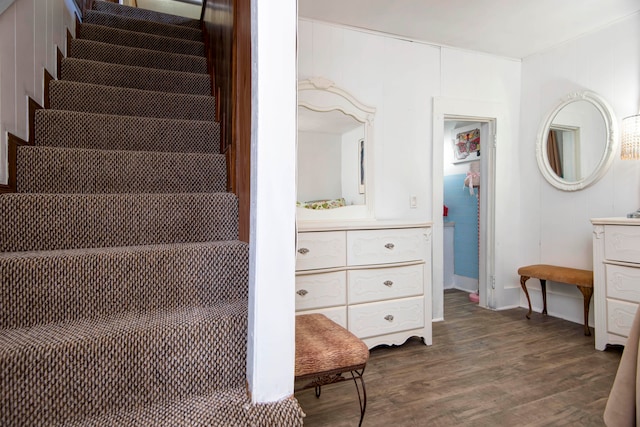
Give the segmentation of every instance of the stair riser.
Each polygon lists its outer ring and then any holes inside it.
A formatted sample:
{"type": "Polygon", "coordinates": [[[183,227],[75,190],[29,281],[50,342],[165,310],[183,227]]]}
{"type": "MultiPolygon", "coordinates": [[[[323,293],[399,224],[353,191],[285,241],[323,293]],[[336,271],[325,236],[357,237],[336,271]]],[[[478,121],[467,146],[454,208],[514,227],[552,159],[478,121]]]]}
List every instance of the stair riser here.
{"type": "Polygon", "coordinates": [[[194,319],[188,317],[165,324],[152,324],[136,330],[112,331],[96,336],[91,330],[72,339],[61,335],[39,345],[31,345],[28,340],[20,345],[3,344],[0,354],[0,364],[3,368],[0,384],[0,425],[57,425],[67,421],[96,415],[115,410],[130,410],[145,405],[167,403],[242,385],[245,381],[245,366],[247,318],[245,313],[194,319]]]}
{"type": "Polygon", "coordinates": [[[37,110],[35,116],[35,144],[39,146],[50,146],[94,149],[200,153],[215,153],[219,152],[220,127],[217,122],[205,121],[186,121],[113,115],[106,115],[54,110],[37,110]]]}
{"type": "Polygon", "coordinates": [[[203,56],[205,52],[203,43],[186,40],[171,38],[111,28],[97,25],[87,24],[82,24],[79,28],[79,38],[124,46],[188,55],[203,56]]]}
{"type": "Polygon", "coordinates": [[[152,68],[195,73],[207,73],[206,57],[176,54],[153,50],[134,48],[106,43],[84,40],[74,39],[69,42],[69,49],[68,56],[74,58],[91,60],[108,63],[152,68]]]}
{"type": "Polygon", "coordinates": [[[176,72],[138,67],[115,65],[93,61],[64,58],[61,63],[60,79],[77,82],[154,91],[211,96],[210,79],[208,75],[176,72]]]}
{"type": "Polygon", "coordinates": [[[173,94],[125,88],[121,88],[64,81],[51,81],[49,85],[50,105],[52,109],[93,113],[145,117],[191,120],[214,121],[215,117],[215,98],[208,96],[204,96],[181,94],[173,94]]]}
{"type": "Polygon", "coordinates": [[[139,312],[165,308],[175,309],[192,305],[197,306],[246,300],[248,296],[248,245],[240,242],[224,242],[181,245],[163,245],[146,247],[118,248],[110,250],[96,250],[7,255],[0,257],[0,293],[5,309],[0,311],[0,328],[21,328],[60,322],[69,322],[97,318],[129,311],[139,312]]]}
{"type": "Polygon", "coordinates": [[[237,199],[233,194],[224,193],[208,194],[165,194],[80,195],[16,194],[0,196],[0,252],[6,252],[143,245],[167,243],[180,243],[225,240],[236,240],[238,236],[237,199]]]}
{"type": "Polygon", "coordinates": [[[304,414],[294,396],[269,403],[252,403],[245,386],[205,396],[198,396],[171,406],[165,406],[155,405],[127,412],[123,411],[116,411],[102,416],[84,420],[80,423],[68,425],[71,427],[137,426],[169,427],[212,426],[249,426],[254,427],[271,426],[302,427],[304,414]]]}
{"type": "Polygon", "coordinates": [[[125,30],[143,33],[194,41],[202,41],[202,31],[192,28],[148,21],[92,10],[87,10],[83,18],[83,23],[106,26],[125,30]]]}
{"type": "Polygon", "coordinates": [[[226,192],[226,164],[224,155],[160,153],[151,152],[88,150],[44,147],[23,146],[18,148],[17,157],[17,191],[23,193],[207,193],[226,192]]]}
{"type": "Polygon", "coordinates": [[[102,1],[94,1],[93,8],[95,10],[126,16],[133,18],[174,25],[180,25],[198,29],[201,29],[201,21],[180,16],[172,15],[134,7],[119,5],[115,3],[102,1]]]}

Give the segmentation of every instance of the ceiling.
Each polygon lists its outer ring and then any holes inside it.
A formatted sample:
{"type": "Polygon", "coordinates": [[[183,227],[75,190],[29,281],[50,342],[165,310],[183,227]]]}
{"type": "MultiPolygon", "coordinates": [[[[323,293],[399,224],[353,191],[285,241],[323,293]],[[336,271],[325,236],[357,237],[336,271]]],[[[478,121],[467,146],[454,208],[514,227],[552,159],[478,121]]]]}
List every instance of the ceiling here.
{"type": "Polygon", "coordinates": [[[389,34],[404,38],[440,45],[484,52],[501,56],[520,59],[552,47],[603,27],[623,18],[640,11],[640,0],[394,0],[298,0],[299,17],[346,25],[389,34]]]}

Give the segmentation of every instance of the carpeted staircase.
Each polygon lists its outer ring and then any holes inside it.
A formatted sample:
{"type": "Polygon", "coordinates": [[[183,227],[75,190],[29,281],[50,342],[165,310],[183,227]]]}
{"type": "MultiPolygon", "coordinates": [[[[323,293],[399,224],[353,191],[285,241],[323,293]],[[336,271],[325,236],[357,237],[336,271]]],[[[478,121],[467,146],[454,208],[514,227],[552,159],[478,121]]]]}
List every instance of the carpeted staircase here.
{"type": "Polygon", "coordinates": [[[0,194],[0,426],[80,425],[111,426],[301,426],[303,414],[294,397],[270,404],[252,404],[246,389],[248,278],[248,245],[238,240],[238,212],[236,195],[226,192],[226,160],[218,152],[219,134],[199,21],[98,1],[87,11],[59,71],[59,79],[49,83],[50,108],[36,111],[34,145],[19,146],[17,158],[17,193],[0,194]]]}

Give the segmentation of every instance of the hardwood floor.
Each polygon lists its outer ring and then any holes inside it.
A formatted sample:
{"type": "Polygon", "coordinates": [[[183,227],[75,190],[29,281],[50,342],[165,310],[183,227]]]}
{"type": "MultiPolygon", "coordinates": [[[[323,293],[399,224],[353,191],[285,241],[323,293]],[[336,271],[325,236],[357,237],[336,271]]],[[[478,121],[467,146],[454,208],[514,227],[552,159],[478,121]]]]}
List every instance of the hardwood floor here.
{"type": "MultiPolygon", "coordinates": [[[[489,311],[469,302],[467,293],[459,291],[445,291],[445,321],[433,324],[433,346],[426,347],[415,337],[401,346],[372,348],[364,376],[368,400],[363,426],[603,426],[602,416],[622,351],[618,347],[602,352],[595,350],[593,337],[583,336],[583,325],[533,313],[531,321],[525,318],[526,309],[489,311]]],[[[323,387],[319,400],[310,389],[295,394],[306,414],[305,426],[358,426],[359,410],[355,387],[351,381],[323,387]]]]}

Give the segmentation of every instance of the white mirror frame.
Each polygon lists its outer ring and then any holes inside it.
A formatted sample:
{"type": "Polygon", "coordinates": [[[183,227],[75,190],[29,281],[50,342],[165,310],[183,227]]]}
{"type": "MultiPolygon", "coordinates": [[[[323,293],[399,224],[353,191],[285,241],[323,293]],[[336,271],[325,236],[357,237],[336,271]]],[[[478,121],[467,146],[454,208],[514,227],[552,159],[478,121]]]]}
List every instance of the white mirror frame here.
{"type": "Polygon", "coordinates": [[[586,188],[599,180],[607,171],[612,162],[617,149],[618,139],[617,122],[612,108],[601,96],[589,91],[570,93],[554,107],[541,125],[537,138],[536,149],[536,156],[539,169],[546,180],[556,188],[565,191],[576,191],[586,188]],[[567,105],[582,100],[591,103],[600,113],[605,123],[606,135],[606,143],[603,154],[595,168],[589,175],[576,181],[567,181],[556,175],[551,167],[548,157],[546,146],[548,135],[553,121],[558,112],[567,105]]]}
{"type": "Polygon", "coordinates": [[[353,118],[364,125],[365,154],[364,165],[366,190],[365,191],[365,204],[325,210],[316,210],[301,208],[297,208],[297,220],[342,220],[369,219],[374,217],[374,186],[372,169],[373,163],[373,122],[376,109],[362,103],[345,90],[335,86],[334,82],[322,77],[315,77],[298,82],[298,105],[313,111],[328,112],[337,110],[353,118]]]}

